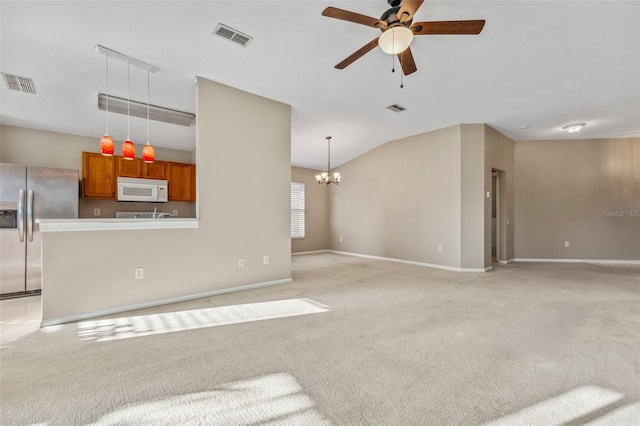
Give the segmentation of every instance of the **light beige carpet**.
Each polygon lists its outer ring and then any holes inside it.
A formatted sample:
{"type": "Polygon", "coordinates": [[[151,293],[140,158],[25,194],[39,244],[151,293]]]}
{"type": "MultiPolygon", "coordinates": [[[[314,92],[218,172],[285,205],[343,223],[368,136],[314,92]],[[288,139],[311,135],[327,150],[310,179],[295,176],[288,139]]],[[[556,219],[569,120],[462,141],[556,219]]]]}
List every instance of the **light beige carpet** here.
{"type": "Polygon", "coordinates": [[[0,350],[1,425],[174,425],[178,424],[245,425],[289,424],[298,425],[522,425],[637,424],[640,402],[640,268],[581,264],[511,264],[483,274],[458,273],[326,253],[293,257],[293,284],[230,294],[42,330],[15,341],[0,350]]]}

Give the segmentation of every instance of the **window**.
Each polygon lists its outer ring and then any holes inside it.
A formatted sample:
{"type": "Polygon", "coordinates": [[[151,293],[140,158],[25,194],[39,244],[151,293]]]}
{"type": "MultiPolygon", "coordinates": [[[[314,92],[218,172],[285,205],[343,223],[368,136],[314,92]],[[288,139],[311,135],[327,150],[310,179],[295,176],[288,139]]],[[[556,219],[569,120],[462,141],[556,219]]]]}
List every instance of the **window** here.
{"type": "Polygon", "coordinates": [[[305,234],[305,187],[304,183],[298,182],[291,182],[291,239],[299,239],[304,238],[305,234]]]}

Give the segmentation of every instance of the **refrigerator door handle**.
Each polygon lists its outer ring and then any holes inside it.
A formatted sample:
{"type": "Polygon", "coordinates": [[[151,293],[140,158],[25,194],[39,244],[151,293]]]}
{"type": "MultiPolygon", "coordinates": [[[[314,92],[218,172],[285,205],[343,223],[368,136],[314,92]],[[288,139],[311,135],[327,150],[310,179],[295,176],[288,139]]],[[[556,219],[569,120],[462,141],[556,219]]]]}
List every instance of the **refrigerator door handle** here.
{"type": "Polygon", "coordinates": [[[27,210],[27,230],[28,242],[32,242],[33,240],[34,219],[33,214],[34,192],[32,189],[28,189],[27,210]]]}
{"type": "Polygon", "coordinates": [[[19,242],[24,242],[24,236],[25,238],[24,229],[24,221],[25,217],[24,214],[25,190],[20,188],[19,193],[17,211],[17,220],[18,230],[19,242]]]}

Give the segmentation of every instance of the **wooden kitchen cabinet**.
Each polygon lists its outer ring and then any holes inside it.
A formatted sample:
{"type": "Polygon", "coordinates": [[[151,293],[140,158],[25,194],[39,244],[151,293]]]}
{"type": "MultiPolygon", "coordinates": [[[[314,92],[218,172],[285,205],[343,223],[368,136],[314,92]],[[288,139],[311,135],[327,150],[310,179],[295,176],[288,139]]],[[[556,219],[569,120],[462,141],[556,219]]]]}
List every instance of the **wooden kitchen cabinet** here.
{"type": "Polygon", "coordinates": [[[127,160],[120,156],[115,156],[116,160],[116,174],[118,177],[122,177],[143,178],[143,163],[141,159],[137,159],[127,160]]]}
{"type": "Polygon", "coordinates": [[[196,182],[195,173],[195,165],[190,164],[167,162],[166,167],[166,171],[169,189],[169,193],[168,195],[169,201],[187,201],[194,202],[196,198],[195,193],[195,186],[196,182]]]}
{"type": "Polygon", "coordinates": [[[86,198],[103,198],[112,199],[116,197],[116,158],[112,156],[110,157],[95,153],[83,152],[82,163],[82,195],[86,198]]]}
{"type": "Polygon", "coordinates": [[[169,185],[169,201],[182,201],[195,202],[195,165],[191,164],[160,161],[154,161],[154,163],[144,163],[141,159],[125,160],[120,156],[104,156],[99,153],[82,152],[82,198],[116,199],[117,187],[117,177],[128,177],[167,180],[169,185]]]}
{"type": "Polygon", "coordinates": [[[143,163],[143,177],[149,179],[157,179],[166,180],[166,162],[162,161],[155,161],[152,163],[143,163]]]}

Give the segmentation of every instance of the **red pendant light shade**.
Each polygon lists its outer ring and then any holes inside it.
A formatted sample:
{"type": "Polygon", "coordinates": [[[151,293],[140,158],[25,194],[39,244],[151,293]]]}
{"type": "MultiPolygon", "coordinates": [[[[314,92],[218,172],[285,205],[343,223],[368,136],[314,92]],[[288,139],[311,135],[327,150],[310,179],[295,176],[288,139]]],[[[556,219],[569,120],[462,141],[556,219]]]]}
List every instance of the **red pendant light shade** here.
{"type": "Polygon", "coordinates": [[[155,155],[154,150],[151,144],[149,143],[148,143],[144,146],[142,154],[142,158],[145,163],[153,163],[155,159],[155,155]]]}
{"type": "Polygon", "coordinates": [[[130,139],[128,139],[123,143],[122,154],[123,158],[127,160],[133,160],[135,157],[135,147],[133,143],[130,139]]]}
{"type": "Polygon", "coordinates": [[[114,152],[114,143],[111,137],[107,134],[105,134],[102,138],[100,142],[100,150],[102,155],[107,156],[113,156],[114,152]]]}

